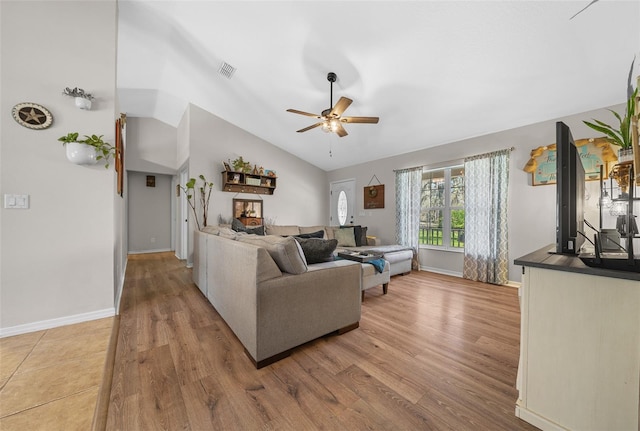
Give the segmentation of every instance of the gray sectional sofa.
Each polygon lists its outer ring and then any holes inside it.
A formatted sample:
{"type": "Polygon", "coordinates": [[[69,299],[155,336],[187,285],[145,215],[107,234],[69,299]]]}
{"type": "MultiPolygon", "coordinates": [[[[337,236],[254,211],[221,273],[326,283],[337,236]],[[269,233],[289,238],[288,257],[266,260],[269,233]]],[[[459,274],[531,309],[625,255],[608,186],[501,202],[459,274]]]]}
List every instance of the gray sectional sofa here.
{"type": "Polygon", "coordinates": [[[414,257],[413,251],[409,247],[398,245],[382,245],[370,237],[366,238],[366,228],[360,228],[365,230],[359,244],[354,237],[353,242],[349,242],[349,235],[339,235],[347,231],[356,227],[348,226],[341,227],[335,226],[308,226],[286,225],[267,225],[264,232],[268,235],[278,235],[282,236],[289,235],[311,234],[323,230],[324,232],[324,238],[331,239],[337,238],[339,240],[338,245],[338,251],[342,250],[363,251],[379,255],[389,262],[390,268],[390,276],[410,273],[412,269],[412,261],[414,257]]]}
{"type": "Polygon", "coordinates": [[[193,277],[196,284],[239,339],[247,353],[258,369],[289,355],[293,348],[324,335],[336,332],[342,333],[358,327],[361,313],[361,278],[362,264],[344,259],[307,265],[303,255],[301,260],[298,242],[292,237],[243,235],[231,233],[229,229],[214,228],[204,232],[195,232],[193,277]]]}

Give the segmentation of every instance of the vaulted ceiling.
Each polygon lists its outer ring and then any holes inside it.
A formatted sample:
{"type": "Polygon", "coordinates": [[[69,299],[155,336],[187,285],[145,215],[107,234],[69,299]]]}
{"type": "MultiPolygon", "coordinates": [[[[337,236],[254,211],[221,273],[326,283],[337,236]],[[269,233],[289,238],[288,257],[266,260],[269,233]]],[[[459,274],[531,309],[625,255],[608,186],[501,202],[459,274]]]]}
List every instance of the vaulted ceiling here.
{"type": "MultiPolygon", "coordinates": [[[[635,55],[640,59],[640,1],[600,0],[570,20],[591,1],[290,1],[161,1],[119,0],[118,55],[118,87],[121,109],[130,116],[152,117],[176,127],[189,102],[327,171],[338,168],[622,103],[626,100],[627,75],[635,55]],[[333,103],[342,96],[354,99],[345,116],[380,116],[379,124],[346,124],[347,136],[341,138],[316,128],[301,134],[296,131],[314,123],[316,119],[286,112],[289,107],[316,114],[330,107],[328,72],[336,72],[333,103]],[[219,72],[224,63],[236,69],[230,78],[219,72]]],[[[640,74],[637,66],[632,76],[640,74]]]]}

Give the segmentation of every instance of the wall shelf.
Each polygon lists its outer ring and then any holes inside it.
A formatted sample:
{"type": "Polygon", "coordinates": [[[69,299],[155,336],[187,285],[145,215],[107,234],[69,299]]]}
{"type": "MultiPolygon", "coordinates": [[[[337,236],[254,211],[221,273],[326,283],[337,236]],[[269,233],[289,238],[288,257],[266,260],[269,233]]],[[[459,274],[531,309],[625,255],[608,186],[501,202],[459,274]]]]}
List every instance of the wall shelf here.
{"type": "Polygon", "coordinates": [[[227,192],[248,193],[268,195],[272,195],[275,191],[277,178],[274,176],[267,176],[248,173],[229,171],[222,171],[222,190],[227,192]]]}

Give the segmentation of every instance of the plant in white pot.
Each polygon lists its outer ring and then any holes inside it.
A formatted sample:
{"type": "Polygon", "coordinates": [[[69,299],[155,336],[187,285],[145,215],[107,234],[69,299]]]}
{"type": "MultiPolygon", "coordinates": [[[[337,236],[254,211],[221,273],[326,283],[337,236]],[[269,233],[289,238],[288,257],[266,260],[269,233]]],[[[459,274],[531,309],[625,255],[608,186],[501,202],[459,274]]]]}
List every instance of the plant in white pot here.
{"type": "Polygon", "coordinates": [[[85,135],[85,139],[78,139],[79,134],[76,132],[72,132],[57,139],[66,147],[66,153],[67,159],[73,163],[83,165],[92,165],[101,160],[105,161],[105,168],[109,167],[110,158],[115,154],[115,147],[102,140],[103,135],[85,135]]]}
{"type": "Polygon", "coordinates": [[[72,89],[68,87],[64,89],[63,94],[68,95],[66,96],[74,97],[75,101],[75,105],[80,109],[86,110],[90,110],[92,105],[92,101],[95,97],[90,93],[86,93],[83,89],[76,87],[72,89]]]}

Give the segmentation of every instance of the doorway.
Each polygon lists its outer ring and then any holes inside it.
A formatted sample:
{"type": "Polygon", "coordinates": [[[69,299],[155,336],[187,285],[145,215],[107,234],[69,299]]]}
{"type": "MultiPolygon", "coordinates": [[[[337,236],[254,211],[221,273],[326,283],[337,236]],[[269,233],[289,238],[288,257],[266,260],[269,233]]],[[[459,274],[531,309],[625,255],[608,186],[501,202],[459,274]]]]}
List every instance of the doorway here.
{"type": "Polygon", "coordinates": [[[355,179],[349,179],[330,183],[330,224],[331,226],[354,224],[355,204],[355,179]]]}

